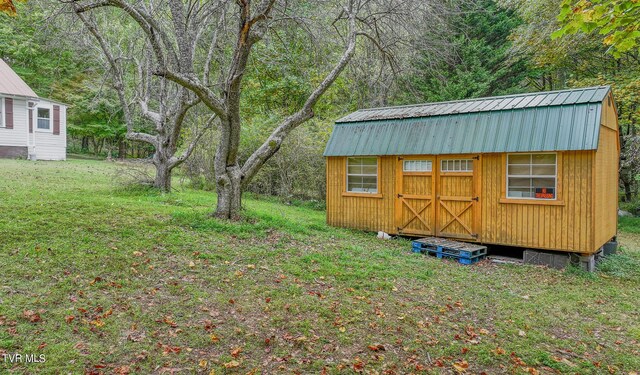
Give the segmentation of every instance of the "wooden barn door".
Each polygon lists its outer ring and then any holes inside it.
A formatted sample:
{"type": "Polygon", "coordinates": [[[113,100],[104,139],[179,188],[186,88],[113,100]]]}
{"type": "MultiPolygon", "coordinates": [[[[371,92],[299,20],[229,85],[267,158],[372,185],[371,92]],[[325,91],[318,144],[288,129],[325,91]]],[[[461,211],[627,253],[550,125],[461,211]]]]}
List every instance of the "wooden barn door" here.
{"type": "Polygon", "coordinates": [[[479,217],[479,187],[478,182],[479,156],[472,155],[464,156],[444,156],[438,157],[437,173],[436,234],[438,236],[465,239],[478,240],[478,226],[476,222],[479,217]]]}
{"type": "Polygon", "coordinates": [[[397,197],[395,211],[395,220],[397,228],[399,234],[418,235],[435,235],[435,181],[433,172],[436,162],[435,157],[398,157],[396,169],[396,187],[397,197]]]}

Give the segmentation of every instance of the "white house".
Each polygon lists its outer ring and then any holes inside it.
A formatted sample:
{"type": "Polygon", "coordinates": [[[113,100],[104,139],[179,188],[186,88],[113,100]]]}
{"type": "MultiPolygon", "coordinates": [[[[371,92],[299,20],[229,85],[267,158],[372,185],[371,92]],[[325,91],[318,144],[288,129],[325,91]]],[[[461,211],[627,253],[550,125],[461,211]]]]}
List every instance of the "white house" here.
{"type": "Polygon", "coordinates": [[[66,160],[66,105],[47,99],[41,98],[0,58],[0,158],[28,158],[32,160],[66,160]]]}

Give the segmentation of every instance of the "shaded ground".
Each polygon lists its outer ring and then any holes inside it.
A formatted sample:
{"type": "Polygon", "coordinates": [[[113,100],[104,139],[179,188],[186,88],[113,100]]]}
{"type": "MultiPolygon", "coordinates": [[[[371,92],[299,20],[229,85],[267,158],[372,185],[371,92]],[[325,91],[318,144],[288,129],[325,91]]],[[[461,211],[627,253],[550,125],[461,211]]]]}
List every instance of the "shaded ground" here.
{"type": "Polygon", "coordinates": [[[596,274],[522,266],[482,264],[470,267],[409,253],[409,241],[379,241],[371,234],[327,227],[323,212],[247,198],[247,220],[235,224],[208,218],[214,202],[213,194],[179,188],[175,194],[165,196],[146,191],[121,190],[112,183],[115,165],[96,161],[52,163],[0,160],[0,353],[45,354],[45,363],[32,364],[0,362],[0,373],[183,373],[391,373],[608,373],[629,374],[640,369],[640,222],[628,218],[622,225],[623,252],[607,261],[596,274]]]}

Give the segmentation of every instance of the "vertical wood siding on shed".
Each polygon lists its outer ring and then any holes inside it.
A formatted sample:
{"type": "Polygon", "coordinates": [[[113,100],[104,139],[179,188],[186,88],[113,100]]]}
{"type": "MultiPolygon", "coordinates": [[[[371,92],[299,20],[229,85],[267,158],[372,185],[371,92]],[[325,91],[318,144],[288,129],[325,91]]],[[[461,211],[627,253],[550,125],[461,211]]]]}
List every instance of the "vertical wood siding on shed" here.
{"type": "Polygon", "coordinates": [[[384,231],[388,233],[395,233],[394,222],[394,204],[395,168],[396,158],[391,156],[379,157],[378,192],[382,194],[382,198],[342,196],[342,193],[346,191],[346,157],[327,157],[327,221],[329,225],[335,226],[374,231],[384,231]]]}
{"type": "Polygon", "coordinates": [[[482,211],[481,238],[483,243],[502,244],[524,247],[588,253],[594,252],[592,224],[593,209],[592,204],[592,193],[593,151],[562,152],[559,181],[561,188],[559,198],[563,201],[563,205],[500,203],[504,190],[502,183],[506,167],[502,154],[485,154],[482,158],[482,179],[481,202],[482,211]]]}
{"type": "Polygon", "coordinates": [[[594,182],[595,186],[594,199],[595,213],[594,217],[595,247],[598,248],[615,236],[617,231],[618,185],[618,173],[619,147],[617,115],[611,101],[605,100],[603,119],[603,125],[600,130],[599,147],[595,155],[595,175],[594,182]]]}
{"type": "MultiPolygon", "coordinates": [[[[480,201],[481,211],[479,240],[484,243],[584,253],[593,253],[599,246],[594,245],[593,217],[594,213],[593,200],[594,160],[596,154],[592,151],[560,152],[559,179],[561,204],[536,204],[500,203],[504,193],[505,154],[483,154],[481,160],[480,201]]],[[[374,231],[382,230],[388,233],[396,234],[394,204],[396,200],[395,181],[396,156],[391,156],[379,157],[380,167],[379,188],[382,198],[373,198],[342,196],[345,190],[345,157],[327,157],[327,221],[329,225],[374,231]]]]}

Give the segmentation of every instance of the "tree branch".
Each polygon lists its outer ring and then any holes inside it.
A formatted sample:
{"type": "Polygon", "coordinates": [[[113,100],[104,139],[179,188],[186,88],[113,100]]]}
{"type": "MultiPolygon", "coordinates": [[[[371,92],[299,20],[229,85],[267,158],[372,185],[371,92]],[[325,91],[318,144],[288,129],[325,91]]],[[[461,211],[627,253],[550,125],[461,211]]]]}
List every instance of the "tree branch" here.
{"type": "Polygon", "coordinates": [[[345,10],[348,14],[349,30],[347,41],[347,45],[340,59],[331,71],[315,89],[310,95],[303,106],[299,111],[288,117],[280,124],[276,128],[267,139],[248,159],[245,163],[242,168],[243,179],[242,184],[245,188],[247,185],[266,161],[278,151],[283,141],[290,132],[297,127],[314,116],[313,108],[319,99],[335,81],[351,60],[355,52],[357,32],[356,29],[355,10],[352,8],[345,10]]]}

